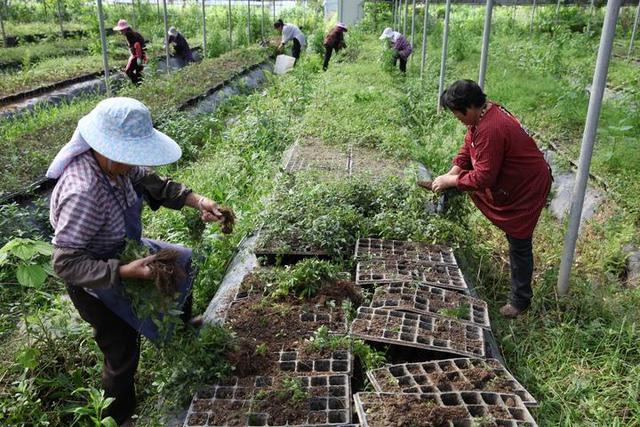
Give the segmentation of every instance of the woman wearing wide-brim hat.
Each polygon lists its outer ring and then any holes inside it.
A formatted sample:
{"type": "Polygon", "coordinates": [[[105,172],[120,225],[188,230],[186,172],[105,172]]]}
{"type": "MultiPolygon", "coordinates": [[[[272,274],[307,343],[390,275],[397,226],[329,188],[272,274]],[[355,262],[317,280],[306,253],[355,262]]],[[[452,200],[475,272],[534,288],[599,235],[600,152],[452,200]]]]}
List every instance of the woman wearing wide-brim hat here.
{"type": "Polygon", "coordinates": [[[324,40],[325,53],[323,65],[323,70],[326,71],[332,55],[333,51],[337,52],[342,49],[346,48],[346,44],[344,40],[344,33],[348,31],[347,26],[343,23],[338,23],[327,35],[324,40]]]}
{"type": "Polygon", "coordinates": [[[125,73],[135,85],[139,85],[142,83],[143,77],[142,73],[144,69],[144,65],[147,61],[146,50],[146,43],[142,35],[132,29],[131,27],[125,19],[120,19],[117,24],[113,29],[114,31],[119,32],[124,35],[127,41],[130,52],[130,56],[124,71],[125,73]]]}
{"type": "Polygon", "coordinates": [[[111,98],[102,101],[87,115],[80,120],[72,138],[60,151],[48,169],[47,176],[58,180],[50,200],[50,218],[54,231],[54,242],[53,269],[65,282],[71,299],[83,319],[92,325],[95,339],[104,356],[102,383],[106,396],[116,398],[104,415],[112,416],[119,424],[128,423],[136,407],[134,379],[140,353],[140,334],[154,341],[166,338],[150,318],[139,320],[123,290],[123,279],[144,280],[153,277],[148,264],[153,260],[153,256],[124,264],[118,259],[127,239],[133,239],[148,247],[152,253],[164,248],[176,249],[180,255],[178,262],[187,273],[174,307],[183,310],[183,321],[189,321],[191,314],[190,299],[193,276],[191,265],[191,250],[185,247],[142,238],[141,212],[144,200],[153,211],[163,207],[178,209],[188,206],[200,210],[203,221],[220,221],[224,219],[216,203],[167,178],[162,177],[143,166],[155,166],[173,163],[181,157],[181,148],[171,138],[153,128],[149,110],[139,101],[129,98],[111,98]]]}
{"type": "Polygon", "coordinates": [[[401,72],[406,73],[406,67],[408,59],[412,52],[412,48],[411,43],[407,40],[405,36],[389,27],[386,27],[379,38],[381,40],[387,40],[391,42],[391,47],[393,50],[393,61],[394,67],[399,60],[399,68],[401,72]]]}

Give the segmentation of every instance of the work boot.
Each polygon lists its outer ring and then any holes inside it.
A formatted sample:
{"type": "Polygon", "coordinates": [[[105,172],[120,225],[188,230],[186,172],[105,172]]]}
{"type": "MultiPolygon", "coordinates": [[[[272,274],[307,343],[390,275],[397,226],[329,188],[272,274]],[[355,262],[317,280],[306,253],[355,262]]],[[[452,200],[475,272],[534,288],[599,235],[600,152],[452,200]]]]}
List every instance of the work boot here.
{"type": "Polygon", "coordinates": [[[509,303],[507,304],[506,304],[500,308],[500,312],[502,316],[509,319],[513,319],[519,316],[524,310],[518,308],[509,303]]]}

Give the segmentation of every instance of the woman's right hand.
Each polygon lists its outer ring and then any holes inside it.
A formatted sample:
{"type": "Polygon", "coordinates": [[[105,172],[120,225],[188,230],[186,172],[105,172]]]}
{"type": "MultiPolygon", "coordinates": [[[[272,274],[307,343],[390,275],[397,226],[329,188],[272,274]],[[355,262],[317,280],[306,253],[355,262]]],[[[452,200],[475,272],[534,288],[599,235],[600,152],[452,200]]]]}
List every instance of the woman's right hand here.
{"type": "Polygon", "coordinates": [[[123,279],[134,279],[149,280],[153,278],[153,275],[149,265],[155,258],[155,254],[147,257],[140,259],[135,260],[127,264],[121,265],[119,268],[120,277],[123,279]]]}

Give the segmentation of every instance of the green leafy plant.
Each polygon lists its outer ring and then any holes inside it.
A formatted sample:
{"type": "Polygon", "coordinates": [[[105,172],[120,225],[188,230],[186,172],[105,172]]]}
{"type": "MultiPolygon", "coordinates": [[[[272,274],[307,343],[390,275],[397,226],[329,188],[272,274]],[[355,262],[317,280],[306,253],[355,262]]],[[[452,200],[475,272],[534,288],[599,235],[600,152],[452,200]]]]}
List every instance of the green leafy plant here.
{"type": "Polygon", "coordinates": [[[284,378],[282,383],[284,390],[283,392],[285,393],[283,397],[289,396],[290,399],[295,402],[299,402],[305,400],[309,398],[309,394],[303,387],[301,380],[297,378],[284,378]]]}
{"type": "Polygon", "coordinates": [[[102,414],[113,402],[114,398],[108,398],[104,396],[104,391],[93,388],[87,388],[85,387],[74,390],[73,395],[81,394],[86,396],[87,404],[83,406],[76,406],[67,411],[74,415],[74,420],[73,425],[79,424],[84,426],[105,427],[117,427],[118,423],[111,417],[103,417],[102,414]]]}
{"type": "Polygon", "coordinates": [[[457,307],[451,308],[442,308],[438,310],[438,314],[445,316],[456,318],[465,318],[469,314],[470,306],[467,304],[462,304],[457,307]]]}

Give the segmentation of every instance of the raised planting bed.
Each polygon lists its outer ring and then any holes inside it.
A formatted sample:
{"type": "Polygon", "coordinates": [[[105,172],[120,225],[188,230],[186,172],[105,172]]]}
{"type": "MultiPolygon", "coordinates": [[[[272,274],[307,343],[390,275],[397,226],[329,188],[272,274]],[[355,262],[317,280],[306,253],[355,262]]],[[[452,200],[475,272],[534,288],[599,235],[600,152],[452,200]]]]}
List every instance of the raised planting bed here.
{"type": "Polygon", "coordinates": [[[360,307],[356,317],[350,328],[350,335],[364,340],[406,347],[410,347],[444,353],[475,357],[485,357],[484,332],[482,328],[451,319],[444,319],[428,315],[421,315],[393,310],[377,309],[366,307],[360,307]]]}
{"type": "Polygon", "coordinates": [[[454,391],[474,391],[508,393],[518,395],[526,406],[531,407],[537,406],[536,400],[506,369],[497,359],[458,358],[446,360],[390,365],[377,369],[368,371],[367,375],[372,385],[377,392],[393,393],[438,393],[454,391]]]}
{"type": "Polygon", "coordinates": [[[412,242],[396,240],[387,240],[372,238],[362,238],[358,240],[354,256],[356,260],[386,259],[393,260],[406,260],[420,262],[428,262],[452,265],[457,267],[457,262],[452,249],[449,247],[441,245],[433,245],[417,242],[412,242]]]}
{"type": "Polygon", "coordinates": [[[184,427],[207,426],[297,426],[344,425],[351,422],[350,386],[349,377],[345,375],[328,375],[322,376],[288,377],[254,377],[242,379],[232,378],[198,392],[192,401],[184,423],[184,427]]]}
{"type": "Polygon", "coordinates": [[[407,170],[410,166],[409,162],[394,159],[386,157],[382,158],[380,151],[359,147],[353,147],[350,152],[351,156],[350,167],[351,175],[362,175],[375,180],[381,180],[393,176],[400,178],[404,177],[407,170]]]}
{"type": "Polygon", "coordinates": [[[397,282],[382,285],[375,288],[370,307],[375,308],[391,309],[448,318],[454,318],[463,323],[475,325],[485,328],[490,328],[490,324],[487,303],[480,299],[468,296],[455,291],[440,288],[422,284],[418,282],[397,282]]]}
{"type": "Polygon", "coordinates": [[[358,262],[356,270],[356,283],[359,285],[377,285],[397,282],[416,281],[432,286],[455,290],[468,293],[468,286],[458,266],[419,261],[402,260],[392,259],[375,259],[373,260],[365,260],[358,262]]]}
{"type": "Polygon", "coordinates": [[[361,427],[392,426],[408,426],[417,427],[428,426],[459,427],[524,426],[533,427],[537,425],[529,411],[517,395],[498,393],[469,391],[471,392],[459,392],[416,394],[362,393],[354,394],[354,405],[358,415],[361,427]]]}

